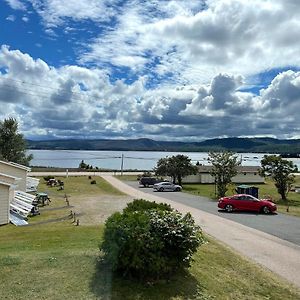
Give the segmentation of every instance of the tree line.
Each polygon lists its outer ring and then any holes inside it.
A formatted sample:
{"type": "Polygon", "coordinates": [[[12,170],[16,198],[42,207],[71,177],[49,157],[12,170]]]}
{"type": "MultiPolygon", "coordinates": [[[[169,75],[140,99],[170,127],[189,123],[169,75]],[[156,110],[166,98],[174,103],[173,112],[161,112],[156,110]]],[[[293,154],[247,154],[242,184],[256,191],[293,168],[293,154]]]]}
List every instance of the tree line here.
{"type": "MultiPolygon", "coordinates": [[[[279,156],[275,155],[265,155],[261,162],[260,175],[266,178],[270,178],[274,183],[278,193],[284,201],[287,201],[287,195],[292,185],[295,181],[295,177],[293,173],[298,172],[297,166],[291,161],[286,160],[279,156]]],[[[225,196],[229,186],[232,182],[232,178],[238,174],[238,168],[241,164],[241,162],[237,155],[233,152],[227,151],[222,152],[209,152],[208,161],[211,163],[212,167],[210,174],[214,177],[216,186],[217,197],[223,197],[225,196]]],[[[154,170],[157,176],[167,176],[171,177],[173,182],[182,185],[182,178],[189,175],[193,175],[197,174],[198,170],[197,166],[193,165],[188,157],[184,155],[177,155],[171,157],[161,158],[158,162],[154,170]]]]}
{"type": "MultiPolygon", "coordinates": [[[[28,165],[34,156],[26,154],[26,143],[23,134],[19,133],[17,120],[13,117],[0,122],[0,159],[26,165],[28,165]]],[[[261,162],[260,176],[267,177],[272,179],[278,192],[283,200],[287,201],[287,194],[295,180],[293,173],[298,171],[297,167],[290,161],[286,160],[279,156],[275,155],[265,155],[261,162]]],[[[215,179],[216,188],[218,197],[223,197],[226,193],[233,177],[237,175],[241,162],[233,151],[224,151],[222,152],[209,152],[209,156],[208,160],[212,166],[211,174],[215,179]]],[[[170,176],[173,182],[182,185],[182,178],[189,175],[197,174],[199,168],[192,164],[190,159],[184,155],[170,156],[172,157],[161,158],[158,162],[154,170],[157,176],[170,176]]],[[[82,161],[81,168],[88,166],[82,161]]]]}

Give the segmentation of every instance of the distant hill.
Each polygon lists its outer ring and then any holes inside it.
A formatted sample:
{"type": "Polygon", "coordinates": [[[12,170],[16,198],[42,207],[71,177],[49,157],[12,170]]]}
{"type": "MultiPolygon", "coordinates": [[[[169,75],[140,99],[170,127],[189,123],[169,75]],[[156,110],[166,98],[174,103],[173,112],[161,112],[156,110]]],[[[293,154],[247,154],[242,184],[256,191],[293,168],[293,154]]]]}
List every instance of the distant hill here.
{"type": "Polygon", "coordinates": [[[244,152],[281,153],[285,154],[290,153],[300,153],[300,139],[286,140],[281,140],[270,138],[236,138],[228,138],[212,139],[199,142],[184,142],[162,141],[157,141],[150,139],[143,138],[139,139],[115,140],[103,139],[96,139],[92,140],[86,139],[71,139],[55,140],[37,141],[27,140],[28,145],[28,149],[62,150],[97,150],[142,151],[174,151],[187,152],[191,151],[200,152],[230,150],[236,152],[244,152]]]}

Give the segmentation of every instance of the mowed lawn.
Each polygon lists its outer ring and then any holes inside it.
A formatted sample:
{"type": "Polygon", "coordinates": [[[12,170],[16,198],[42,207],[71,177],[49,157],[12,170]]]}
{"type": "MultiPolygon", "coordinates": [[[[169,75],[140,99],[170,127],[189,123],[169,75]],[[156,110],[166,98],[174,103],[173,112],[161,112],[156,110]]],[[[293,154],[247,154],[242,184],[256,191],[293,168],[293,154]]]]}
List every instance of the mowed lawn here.
{"type": "MultiPolygon", "coordinates": [[[[255,186],[259,188],[259,198],[267,198],[271,197],[273,201],[277,204],[278,210],[279,212],[286,213],[296,216],[300,216],[300,193],[290,192],[289,191],[288,196],[289,212],[287,212],[287,203],[281,200],[276,188],[273,182],[269,180],[265,180],[265,184],[247,184],[255,186]]],[[[189,193],[196,195],[203,196],[210,198],[217,201],[215,194],[215,184],[183,184],[183,191],[189,193]]],[[[228,189],[227,195],[231,195],[236,194],[235,189],[237,185],[233,184],[228,189]]],[[[296,176],[296,180],[295,185],[300,186],[300,176],[296,176]]]]}
{"type": "MultiPolygon", "coordinates": [[[[236,254],[226,247],[209,238],[206,244],[200,247],[194,257],[195,261],[190,269],[165,281],[143,283],[125,279],[111,272],[110,266],[102,261],[99,246],[105,225],[85,226],[75,226],[71,218],[64,221],[23,227],[8,225],[0,226],[0,268],[1,272],[0,289],[0,299],[300,299],[300,294],[298,290],[274,274],[236,254]]],[[[80,186],[83,201],[90,191],[90,184],[86,177],[68,179],[73,188],[70,192],[76,195],[74,188],[80,186]],[[86,190],[86,195],[81,190],[86,190]]],[[[99,193],[119,193],[111,187],[103,187],[99,184],[99,193]]],[[[50,206],[55,205],[61,195],[52,188],[53,197],[50,206]]],[[[44,210],[41,215],[41,219],[48,219],[47,215],[50,211],[44,210]]],[[[65,215],[66,211],[58,209],[61,215],[65,215]]],[[[66,180],[66,192],[68,189],[66,180]]]]}

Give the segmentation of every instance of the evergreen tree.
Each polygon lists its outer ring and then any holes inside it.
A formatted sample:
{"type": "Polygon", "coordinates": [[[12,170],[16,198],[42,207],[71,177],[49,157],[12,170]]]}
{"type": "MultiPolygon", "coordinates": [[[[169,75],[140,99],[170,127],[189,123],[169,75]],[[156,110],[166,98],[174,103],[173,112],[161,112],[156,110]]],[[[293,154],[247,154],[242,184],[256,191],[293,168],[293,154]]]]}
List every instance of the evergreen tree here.
{"type": "Polygon", "coordinates": [[[26,154],[26,142],[22,134],[18,132],[18,124],[15,118],[9,118],[2,121],[0,121],[0,158],[4,160],[13,162],[25,165],[29,165],[29,161],[30,162],[34,156],[26,154]]]}

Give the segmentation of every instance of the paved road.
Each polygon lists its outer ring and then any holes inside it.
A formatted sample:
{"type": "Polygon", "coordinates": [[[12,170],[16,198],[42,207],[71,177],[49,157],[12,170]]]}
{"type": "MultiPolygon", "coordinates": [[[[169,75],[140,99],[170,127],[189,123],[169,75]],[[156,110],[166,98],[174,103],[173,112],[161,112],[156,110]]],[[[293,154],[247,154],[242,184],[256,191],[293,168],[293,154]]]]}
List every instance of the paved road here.
{"type": "Polygon", "coordinates": [[[217,209],[217,203],[205,197],[197,196],[181,192],[157,192],[150,188],[139,187],[138,182],[132,181],[127,181],[126,184],[148,194],[151,194],[163,197],[179,203],[187,205],[194,208],[203,210],[204,211],[239,223],[275,236],[293,243],[300,246],[300,218],[279,213],[270,215],[242,212],[227,213],[217,209]]]}

